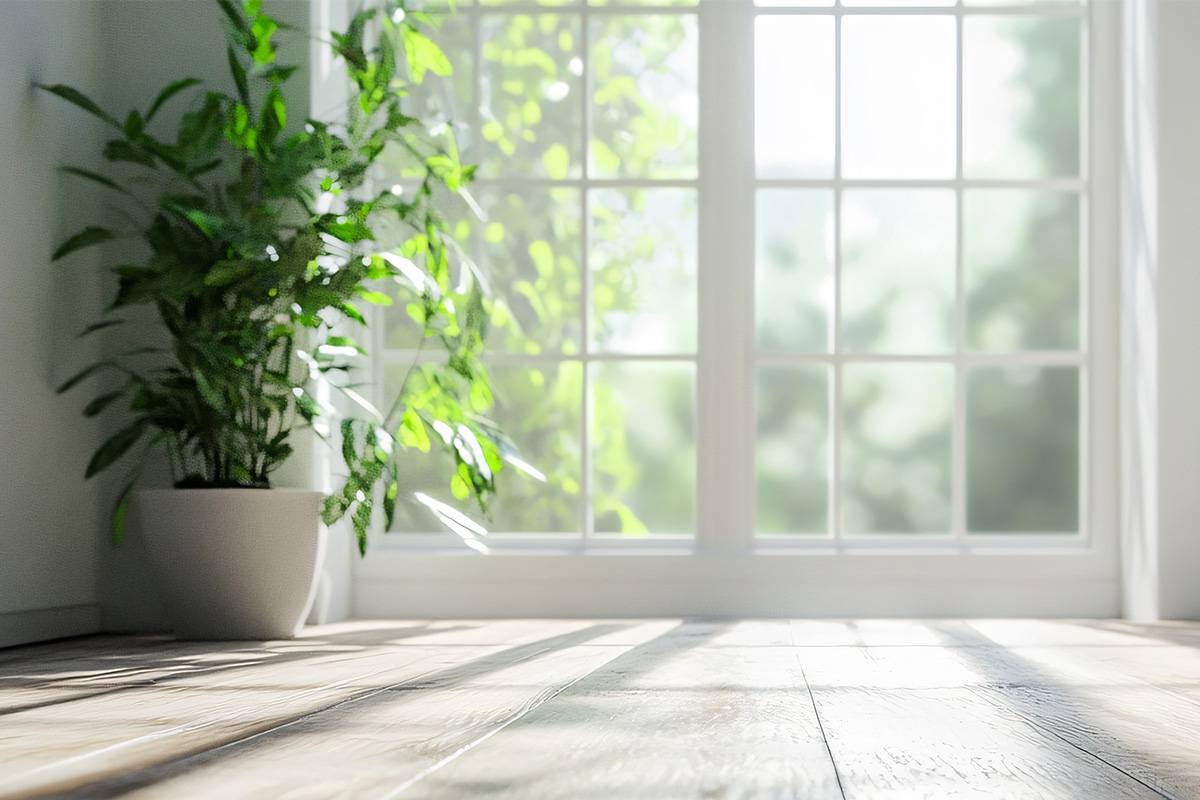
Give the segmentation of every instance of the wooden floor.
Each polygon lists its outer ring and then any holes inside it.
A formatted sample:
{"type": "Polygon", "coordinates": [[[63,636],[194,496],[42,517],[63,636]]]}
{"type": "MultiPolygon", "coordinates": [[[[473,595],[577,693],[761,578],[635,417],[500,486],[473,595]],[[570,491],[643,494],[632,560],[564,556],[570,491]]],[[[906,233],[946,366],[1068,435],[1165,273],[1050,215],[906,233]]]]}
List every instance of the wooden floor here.
{"type": "Polygon", "coordinates": [[[1200,624],[1135,625],[1114,621],[515,621],[357,622],[313,628],[297,640],[262,643],[177,643],[162,637],[95,637],[0,651],[0,797],[88,798],[541,798],[1079,798],[1200,798],[1200,624]]]}

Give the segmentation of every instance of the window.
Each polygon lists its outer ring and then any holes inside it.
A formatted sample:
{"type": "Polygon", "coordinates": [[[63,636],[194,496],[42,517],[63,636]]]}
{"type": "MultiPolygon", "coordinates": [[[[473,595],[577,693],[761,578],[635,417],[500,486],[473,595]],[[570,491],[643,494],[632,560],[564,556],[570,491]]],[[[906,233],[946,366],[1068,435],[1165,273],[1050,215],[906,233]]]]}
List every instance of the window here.
{"type": "MultiPolygon", "coordinates": [[[[498,297],[488,359],[496,394],[495,416],[522,451],[505,475],[490,526],[496,547],[676,547],[728,550],[897,545],[987,547],[1087,541],[1093,424],[1087,413],[1096,378],[1091,347],[1088,142],[1089,6],[1058,0],[885,1],[725,0],[519,4],[496,0],[460,4],[437,38],[456,68],[450,79],[429,78],[410,100],[454,123],[465,160],[481,165],[469,202],[447,210],[465,253],[483,268],[498,297]]],[[[425,358],[401,296],[377,350],[390,392],[425,358]]],[[[398,509],[400,529],[427,534],[395,538],[437,545],[439,526],[418,502],[398,509]]],[[[445,469],[408,475],[408,490],[448,498],[445,469]]]]}

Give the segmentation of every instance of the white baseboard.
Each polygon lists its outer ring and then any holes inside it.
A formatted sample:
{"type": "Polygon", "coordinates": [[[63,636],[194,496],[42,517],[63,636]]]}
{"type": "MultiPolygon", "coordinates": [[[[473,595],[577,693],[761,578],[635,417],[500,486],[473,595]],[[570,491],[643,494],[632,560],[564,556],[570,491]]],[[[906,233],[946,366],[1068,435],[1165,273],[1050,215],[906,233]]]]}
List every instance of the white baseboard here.
{"type": "Polygon", "coordinates": [[[0,647],[7,647],[100,632],[100,606],[93,604],[56,607],[24,611],[0,613],[0,647]]]}

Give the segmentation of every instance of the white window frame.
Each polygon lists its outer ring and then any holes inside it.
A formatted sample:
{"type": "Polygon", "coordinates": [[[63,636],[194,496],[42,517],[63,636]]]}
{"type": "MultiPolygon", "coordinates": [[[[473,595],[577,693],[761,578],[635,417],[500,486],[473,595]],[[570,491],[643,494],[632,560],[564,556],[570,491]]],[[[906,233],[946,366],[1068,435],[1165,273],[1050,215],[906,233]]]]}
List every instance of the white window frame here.
{"type": "MultiPolygon", "coordinates": [[[[699,0],[699,7],[635,7],[635,13],[697,13],[700,33],[699,181],[583,180],[553,183],[557,186],[698,186],[700,242],[697,379],[697,524],[695,540],[598,540],[564,543],[538,536],[497,538],[492,556],[478,557],[440,536],[374,536],[369,557],[355,567],[355,610],[359,615],[458,616],[613,614],[770,614],[1002,614],[1110,616],[1119,613],[1117,396],[1118,44],[1119,7],[1114,0],[1092,0],[1086,7],[992,7],[908,8],[757,8],[746,0],[699,0]],[[757,181],[754,172],[754,19],[761,14],[832,14],[839,21],[844,14],[952,14],[960,25],[967,14],[1081,14],[1088,70],[1083,73],[1081,179],[1017,183],[962,180],[960,101],[958,175],[948,181],[757,181]],[[759,363],[823,363],[874,362],[923,360],[957,364],[1067,364],[1081,369],[1080,533],[1076,535],[965,535],[964,369],[957,369],[953,462],[955,523],[953,536],[840,537],[838,508],[832,508],[833,538],[754,536],[754,453],[756,369],[759,363]],[[830,186],[839,197],[843,187],[890,186],[1081,188],[1083,282],[1081,353],[974,354],[963,351],[962,253],[957,260],[957,351],[944,357],[756,354],[754,335],[754,199],[757,186],[830,186]]],[[[585,347],[581,362],[595,361],[691,360],[680,356],[592,355],[585,347]]],[[[512,5],[481,9],[502,12],[566,11],[558,7],[512,5]]],[[[589,14],[621,12],[612,6],[582,9],[585,29],[589,14]]],[[[839,413],[839,381],[834,381],[833,413],[839,413]]],[[[830,483],[840,480],[836,454],[830,483]]],[[[584,487],[591,481],[585,461],[584,487]]],[[[962,54],[958,48],[960,94],[962,54]]]]}

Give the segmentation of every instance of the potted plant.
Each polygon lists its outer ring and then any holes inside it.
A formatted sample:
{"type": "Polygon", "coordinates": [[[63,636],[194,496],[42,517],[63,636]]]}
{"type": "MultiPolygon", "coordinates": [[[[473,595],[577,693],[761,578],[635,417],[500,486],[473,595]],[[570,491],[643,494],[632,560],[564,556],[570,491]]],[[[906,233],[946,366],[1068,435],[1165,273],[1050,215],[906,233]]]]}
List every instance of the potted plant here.
{"type": "MultiPolygon", "coordinates": [[[[106,122],[115,132],[102,153],[113,166],[108,175],[68,166],[65,172],[103,187],[129,206],[130,231],[91,225],[58,246],[53,259],[126,236],[141,242],[144,255],[112,267],[118,286],[108,310],[82,336],[127,323],[132,315],[151,318],[160,338],[103,358],[61,384],[62,393],[102,373],[114,378],[84,409],[85,416],[121,411],[122,425],[96,450],[86,469],[89,478],[120,464],[129,473],[113,507],[112,532],[119,543],[134,488],[145,466],[168,457],[175,489],[138,493],[151,555],[176,632],[194,638],[265,638],[291,635],[302,618],[320,555],[318,509],[328,525],[349,514],[362,552],[376,508],[392,527],[402,459],[442,446],[455,458],[451,489],[461,501],[472,496],[484,511],[501,465],[502,436],[482,415],[492,398],[480,356],[487,322],[483,281],[448,229],[434,198],[463,189],[475,169],[460,163],[449,124],[431,133],[429,122],[403,113],[405,90],[429,71],[447,75],[451,65],[425,32],[433,19],[398,2],[364,11],[330,42],[346,68],[353,89],[343,123],[290,120],[283,90],[295,68],[276,61],[277,22],[263,11],[262,0],[216,0],[225,27],[234,93],[198,89],[202,81],[190,77],[167,84],[144,112],[135,109],[119,120],[76,89],[61,85],[41,87],[106,122]],[[388,412],[380,412],[346,379],[365,350],[343,329],[367,323],[363,304],[391,304],[383,281],[405,282],[417,298],[407,310],[424,328],[425,340],[446,350],[445,364],[422,364],[420,392],[404,388],[388,412]],[[348,474],[344,488],[322,501],[317,493],[270,489],[270,475],[292,453],[291,434],[333,412],[314,400],[313,382],[324,380],[337,387],[364,413],[339,421],[340,442],[348,474]],[[170,141],[150,133],[150,122],[187,92],[197,95],[170,141]],[[402,163],[408,192],[374,187],[382,158],[402,163]]],[[[453,525],[454,510],[428,498],[434,512],[453,525]]]]}

